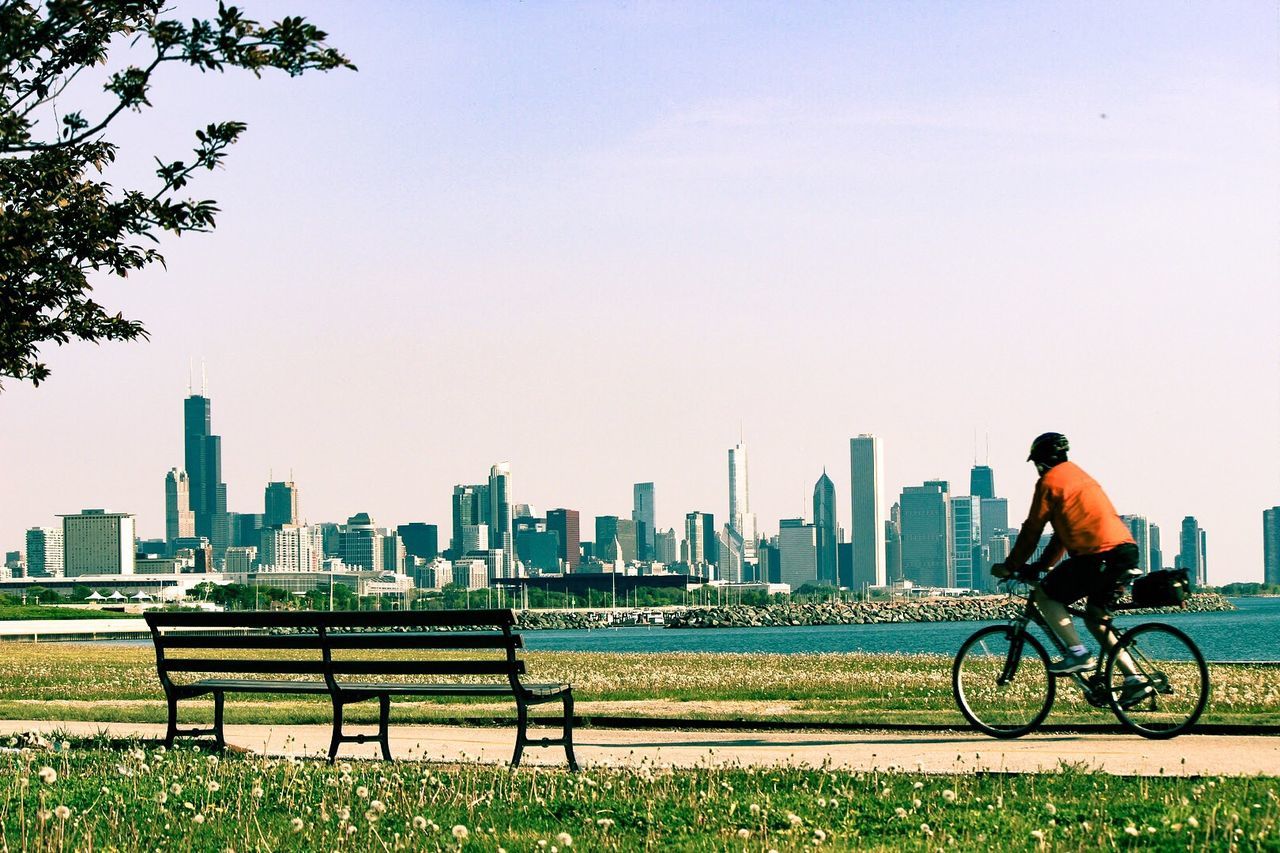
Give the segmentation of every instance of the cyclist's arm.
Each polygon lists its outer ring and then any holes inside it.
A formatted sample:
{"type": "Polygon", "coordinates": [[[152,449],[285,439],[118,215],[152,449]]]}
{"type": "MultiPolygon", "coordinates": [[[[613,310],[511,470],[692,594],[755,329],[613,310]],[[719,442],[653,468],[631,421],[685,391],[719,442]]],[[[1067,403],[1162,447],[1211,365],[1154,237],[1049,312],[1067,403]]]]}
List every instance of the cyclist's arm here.
{"type": "Polygon", "coordinates": [[[1055,532],[1046,547],[1038,563],[1042,565],[1045,570],[1051,568],[1059,562],[1066,553],[1066,549],[1057,533],[1055,532]]]}

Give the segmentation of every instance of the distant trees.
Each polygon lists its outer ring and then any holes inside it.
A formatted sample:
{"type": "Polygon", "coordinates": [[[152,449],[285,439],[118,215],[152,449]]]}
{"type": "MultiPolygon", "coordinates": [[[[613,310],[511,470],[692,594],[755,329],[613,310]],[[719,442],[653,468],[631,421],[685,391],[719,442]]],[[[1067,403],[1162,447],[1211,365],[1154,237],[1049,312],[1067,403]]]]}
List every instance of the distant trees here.
{"type": "Polygon", "coordinates": [[[39,385],[50,371],[38,358],[42,345],[72,341],[133,340],[147,335],[143,325],[94,301],[91,274],[122,275],[165,260],[157,248],[160,232],[212,231],[218,209],[214,201],[176,198],[198,171],[214,169],[247,127],[240,121],[221,121],[197,130],[190,158],[157,160],[156,180],[151,186],[129,189],[114,187],[103,174],[116,157],[118,147],[106,138],[110,125],[122,112],[149,108],[148,89],[160,67],[177,63],[208,72],[242,67],[257,76],[270,67],[295,76],[307,71],[354,67],[346,57],[324,43],[328,35],[300,17],[286,17],[268,27],[246,17],[238,8],[219,3],[216,18],[186,22],[165,18],[166,0],[50,0],[43,6],[21,0],[0,0],[0,390],[6,377],[39,385]],[[136,62],[109,74],[101,87],[106,99],[76,87],[118,55],[136,62]]]}

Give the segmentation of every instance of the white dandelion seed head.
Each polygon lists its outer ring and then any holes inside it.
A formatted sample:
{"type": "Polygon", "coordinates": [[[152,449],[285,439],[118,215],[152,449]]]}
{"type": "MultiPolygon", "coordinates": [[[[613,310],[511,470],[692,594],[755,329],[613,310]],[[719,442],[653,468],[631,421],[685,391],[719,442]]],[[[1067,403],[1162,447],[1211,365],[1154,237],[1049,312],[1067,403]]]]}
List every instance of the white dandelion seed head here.
{"type": "Polygon", "coordinates": [[[464,840],[468,837],[469,832],[466,826],[459,824],[452,827],[451,832],[454,838],[460,841],[464,840]]]}
{"type": "Polygon", "coordinates": [[[556,839],[559,845],[565,848],[571,847],[573,843],[573,837],[567,832],[562,832],[556,835],[556,839]]]}
{"type": "Polygon", "coordinates": [[[369,795],[369,791],[367,787],[362,785],[356,789],[356,794],[359,798],[363,799],[367,799],[369,795]]]}
{"type": "Polygon", "coordinates": [[[744,840],[749,838],[751,833],[747,828],[739,828],[737,831],[737,837],[744,840]]]}
{"type": "Polygon", "coordinates": [[[200,813],[196,813],[192,818],[193,823],[199,825],[204,823],[205,819],[204,815],[200,813]]]}
{"type": "Polygon", "coordinates": [[[413,827],[418,830],[422,830],[426,829],[427,825],[426,819],[419,815],[414,817],[412,821],[413,827]]]}
{"type": "Polygon", "coordinates": [[[65,805],[59,805],[53,810],[56,817],[60,820],[67,820],[70,816],[71,812],[70,808],[65,805]]]}

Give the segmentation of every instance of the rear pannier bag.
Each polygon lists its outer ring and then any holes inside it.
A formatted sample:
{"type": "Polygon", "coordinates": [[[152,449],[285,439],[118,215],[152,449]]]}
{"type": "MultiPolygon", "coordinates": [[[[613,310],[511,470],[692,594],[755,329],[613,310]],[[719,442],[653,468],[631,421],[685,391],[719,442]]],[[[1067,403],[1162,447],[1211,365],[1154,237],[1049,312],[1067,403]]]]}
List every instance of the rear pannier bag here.
{"type": "Polygon", "coordinates": [[[1134,581],[1132,589],[1133,606],[1138,607],[1184,607],[1192,589],[1188,572],[1184,569],[1154,571],[1134,581]]]}

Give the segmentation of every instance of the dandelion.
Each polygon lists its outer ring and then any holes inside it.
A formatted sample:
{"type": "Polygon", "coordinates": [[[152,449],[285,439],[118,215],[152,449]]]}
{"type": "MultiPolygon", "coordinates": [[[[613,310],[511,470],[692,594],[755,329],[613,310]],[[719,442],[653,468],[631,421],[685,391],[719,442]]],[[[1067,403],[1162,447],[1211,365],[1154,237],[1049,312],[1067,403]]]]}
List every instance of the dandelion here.
{"type": "Polygon", "coordinates": [[[1186,822],[1188,826],[1194,829],[1199,827],[1199,823],[1198,819],[1193,816],[1189,816],[1186,822]]]}
{"type": "Polygon", "coordinates": [[[371,809],[368,809],[364,814],[366,821],[372,824],[377,822],[379,818],[378,813],[371,809]]]}
{"type": "Polygon", "coordinates": [[[170,786],[170,792],[175,796],[180,796],[183,792],[183,787],[179,783],[175,782],[170,786]]]}
{"type": "Polygon", "coordinates": [[[220,784],[215,780],[210,780],[207,784],[207,788],[210,793],[217,793],[220,789],[220,784]]]}
{"type": "Polygon", "coordinates": [[[1057,811],[1056,806],[1051,802],[1045,804],[1045,809],[1050,816],[1056,815],[1057,811]]]}
{"type": "Polygon", "coordinates": [[[412,824],[414,828],[420,831],[426,829],[427,825],[426,819],[419,815],[414,817],[412,821],[412,824]]]}
{"type": "Polygon", "coordinates": [[[750,814],[754,816],[758,816],[761,812],[761,808],[758,804],[752,803],[749,808],[750,814]]]}
{"type": "Polygon", "coordinates": [[[736,833],[738,838],[745,840],[750,837],[750,830],[743,828],[739,828],[736,833]]]}
{"type": "Polygon", "coordinates": [[[907,810],[903,807],[900,806],[895,809],[895,815],[899,818],[905,818],[908,814],[907,810]]]}
{"type": "Polygon", "coordinates": [[[369,795],[369,791],[367,787],[362,785],[356,789],[356,794],[359,798],[363,799],[367,799],[369,795]]]}
{"type": "Polygon", "coordinates": [[[382,814],[386,812],[386,808],[382,801],[376,799],[370,802],[370,810],[378,814],[382,814]]]}
{"type": "Polygon", "coordinates": [[[64,805],[59,805],[54,810],[54,815],[60,820],[66,821],[70,816],[71,812],[70,808],[64,805]]]}
{"type": "Polygon", "coordinates": [[[468,836],[469,832],[466,826],[459,824],[453,826],[451,832],[454,838],[460,842],[465,840],[468,836]]]}
{"type": "Polygon", "coordinates": [[[934,834],[931,828],[928,823],[922,823],[920,826],[920,830],[923,834],[927,836],[931,836],[934,834]]]}
{"type": "Polygon", "coordinates": [[[294,817],[291,821],[291,825],[293,832],[297,833],[302,831],[304,827],[304,821],[299,817],[294,817]]]}
{"type": "Polygon", "coordinates": [[[914,790],[919,790],[924,787],[923,782],[917,780],[913,785],[914,790]]]}
{"type": "Polygon", "coordinates": [[[339,765],[339,770],[341,774],[346,775],[350,775],[352,772],[352,766],[349,762],[345,762],[339,765]]]}
{"type": "Polygon", "coordinates": [[[264,791],[260,786],[255,786],[251,791],[251,796],[255,799],[262,799],[264,795],[264,791]]]}
{"type": "Polygon", "coordinates": [[[210,754],[212,755],[207,756],[207,762],[211,767],[215,767],[219,762],[218,756],[210,754]]]}
{"type": "Polygon", "coordinates": [[[957,795],[955,791],[951,789],[944,789],[941,795],[944,801],[948,803],[954,803],[957,799],[957,795]]]}
{"type": "Polygon", "coordinates": [[[192,818],[193,823],[200,825],[205,822],[205,818],[203,814],[197,812],[192,818]]]}
{"type": "Polygon", "coordinates": [[[562,832],[556,835],[556,839],[559,845],[564,848],[571,847],[573,843],[573,837],[567,832],[562,832]]]}
{"type": "Polygon", "coordinates": [[[168,794],[164,791],[160,791],[156,796],[156,803],[162,806],[166,804],[168,800],[168,794]]]}
{"type": "Polygon", "coordinates": [[[918,798],[912,799],[912,804],[914,808],[920,808],[923,802],[918,798]]]}
{"type": "Polygon", "coordinates": [[[1030,834],[1031,838],[1041,845],[1045,842],[1045,833],[1041,830],[1032,830],[1030,834]]]}
{"type": "Polygon", "coordinates": [[[612,818],[601,818],[596,821],[597,826],[601,828],[602,831],[607,832],[616,824],[612,818]]]}
{"type": "Polygon", "coordinates": [[[1137,827],[1133,825],[1128,825],[1124,830],[1126,834],[1135,837],[1139,835],[1140,833],[1137,827]]]}
{"type": "Polygon", "coordinates": [[[792,826],[798,826],[804,821],[799,816],[791,812],[787,812],[787,819],[792,826]]]}
{"type": "Polygon", "coordinates": [[[52,812],[46,809],[40,809],[37,813],[37,817],[42,823],[48,821],[52,816],[52,812]]]}
{"type": "Polygon", "coordinates": [[[345,807],[337,809],[336,816],[338,817],[340,822],[345,822],[349,820],[350,816],[350,810],[345,807]]]}
{"type": "Polygon", "coordinates": [[[827,834],[821,829],[814,829],[814,838],[813,840],[815,845],[821,845],[827,839],[827,834]]]}
{"type": "Polygon", "coordinates": [[[57,780],[57,772],[51,767],[46,766],[40,769],[38,775],[42,782],[48,785],[52,785],[57,780]]]}
{"type": "Polygon", "coordinates": [[[355,834],[357,830],[356,826],[353,824],[348,824],[346,830],[346,835],[350,836],[355,834]]]}
{"type": "Polygon", "coordinates": [[[817,804],[819,808],[825,808],[827,804],[826,799],[821,797],[817,799],[817,804]]]}

